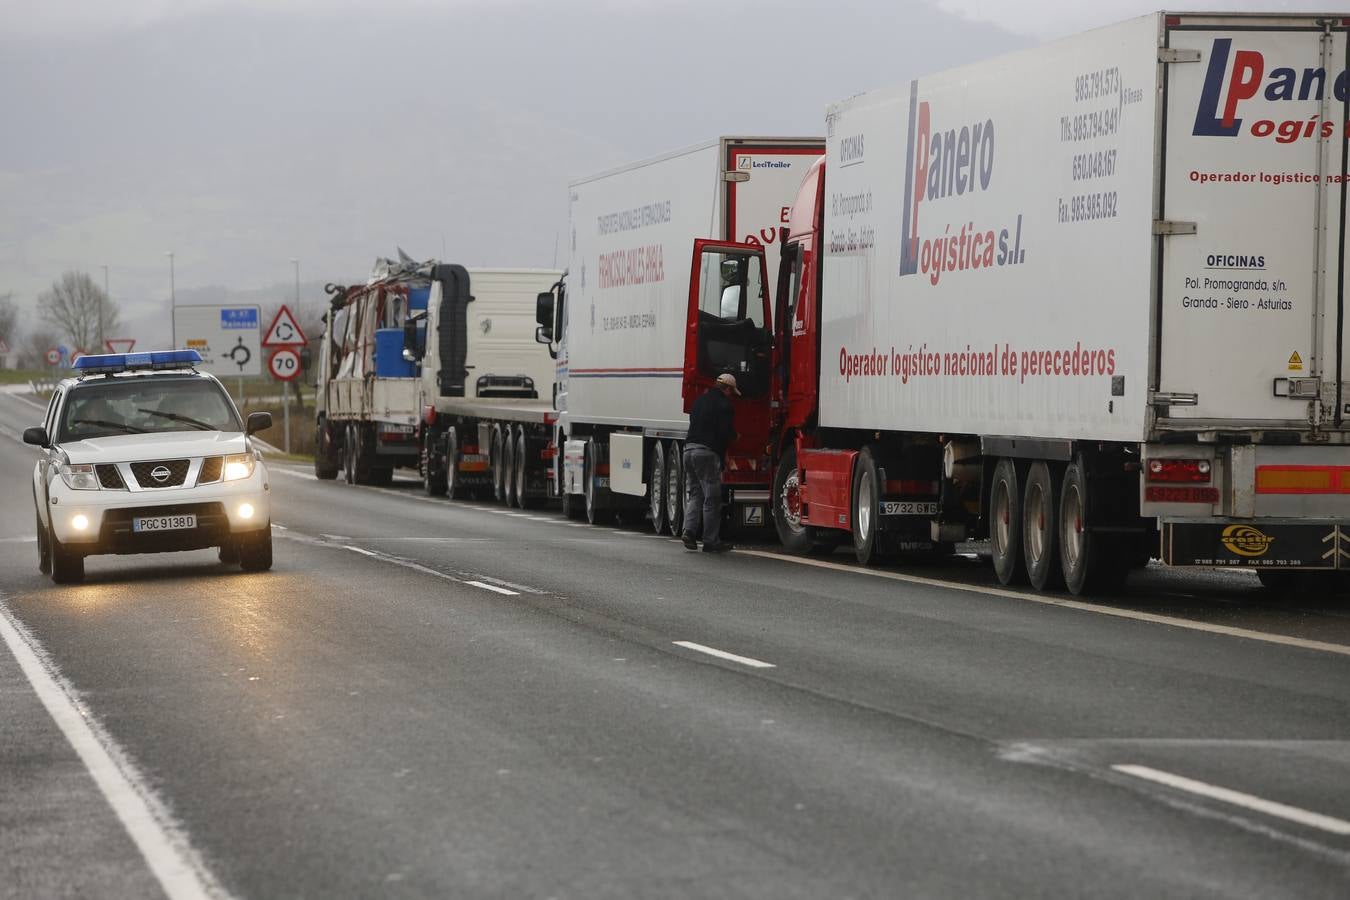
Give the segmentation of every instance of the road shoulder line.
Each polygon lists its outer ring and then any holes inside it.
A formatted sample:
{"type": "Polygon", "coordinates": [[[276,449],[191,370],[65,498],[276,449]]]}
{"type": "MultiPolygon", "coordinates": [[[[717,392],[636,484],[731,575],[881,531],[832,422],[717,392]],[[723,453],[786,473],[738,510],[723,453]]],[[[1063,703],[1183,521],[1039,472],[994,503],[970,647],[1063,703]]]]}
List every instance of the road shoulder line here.
{"type": "Polygon", "coordinates": [[[47,712],[73,748],[170,900],[229,896],[206,869],[184,833],[146,784],[144,779],[111,737],[102,730],[39,646],[8,608],[5,595],[0,594],[0,635],[47,712]]]}
{"type": "Polygon", "coordinates": [[[864,576],[888,579],[913,584],[1023,601],[1200,632],[1346,656],[1350,656],[1350,646],[1203,622],[1141,611],[1117,608],[1064,598],[1032,594],[988,586],[961,584],[927,577],[842,565],[822,560],[803,558],[780,553],[752,550],[736,550],[737,555],[758,557],[864,576]]]}

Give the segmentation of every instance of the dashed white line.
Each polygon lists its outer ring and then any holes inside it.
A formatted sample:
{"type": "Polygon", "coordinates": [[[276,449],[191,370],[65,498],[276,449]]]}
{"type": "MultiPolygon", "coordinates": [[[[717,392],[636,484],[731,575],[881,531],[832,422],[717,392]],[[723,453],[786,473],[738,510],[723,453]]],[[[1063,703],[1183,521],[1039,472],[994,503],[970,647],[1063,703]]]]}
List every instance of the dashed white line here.
{"type": "Polygon", "coordinates": [[[45,658],[40,648],[25,635],[0,596],[0,634],[40,700],[79,757],[170,900],[226,896],[224,890],[204,868],[190,844],[121,749],[96,723],[88,709],[74,697],[74,691],[61,681],[51,661],[45,658]]]}
{"type": "Polygon", "coordinates": [[[675,645],[687,649],[730,661],[736,662],[754,668],[776,668],[774,664],[751,658],[734,654],[704,645],[688,641],[674,641],[675,645]]]}
{"type": "Polygon", "coordinates": [[[1277,802],[1144,766],[1129,764],[1121,764],[1110,767],[1115,771],[1196,795],[1209,798],[1341,836],[1350,835],[1350,821],[1348,821],[1277,802]]]}
{"type": "Polygon", "coordinates": [[[519,592],[481,581],[472,580],[463,583],[471,586],[509,596],[519,596],[519,592]]]}

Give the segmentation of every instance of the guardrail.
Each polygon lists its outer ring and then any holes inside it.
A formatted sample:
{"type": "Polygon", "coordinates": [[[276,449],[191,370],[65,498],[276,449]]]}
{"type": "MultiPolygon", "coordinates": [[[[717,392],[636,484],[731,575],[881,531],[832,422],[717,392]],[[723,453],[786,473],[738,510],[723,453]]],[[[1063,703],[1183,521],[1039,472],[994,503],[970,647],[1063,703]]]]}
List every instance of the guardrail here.
{"type": "Polygon", "coordinates": [[[58,383],[58,379],[43,379],[31,380],[28,382],[31,392],[35,394],[50,394],[58,383]]]}

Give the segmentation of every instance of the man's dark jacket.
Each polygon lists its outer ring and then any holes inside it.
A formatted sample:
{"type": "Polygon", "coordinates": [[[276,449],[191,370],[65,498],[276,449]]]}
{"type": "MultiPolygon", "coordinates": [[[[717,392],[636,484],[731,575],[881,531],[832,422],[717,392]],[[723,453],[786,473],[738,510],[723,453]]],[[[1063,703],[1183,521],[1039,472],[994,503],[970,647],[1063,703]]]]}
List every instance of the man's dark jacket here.
{"type": "Polygon", "coordinates": [[[731,400],[719,389],[714,388],[697,399],[690,412],[690,422],[687,438],[688,443],[696,443],[707,447],[721,457],[725,457],[727,446],[735,435],[733,424],[734,412],[731,400]]]}

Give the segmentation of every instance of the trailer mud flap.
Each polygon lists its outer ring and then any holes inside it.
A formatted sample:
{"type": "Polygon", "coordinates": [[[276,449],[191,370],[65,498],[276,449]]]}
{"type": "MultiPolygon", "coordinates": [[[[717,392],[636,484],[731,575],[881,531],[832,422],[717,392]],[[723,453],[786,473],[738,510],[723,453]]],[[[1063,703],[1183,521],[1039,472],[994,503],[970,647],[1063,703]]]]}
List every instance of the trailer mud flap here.
{"type": "Polygon", "coordinates": [[[1228,523],[1164,523],[1162,531],[1162,559],[1168,565],[1236,568],[1321,570],[1350,568],[1350,523],[1301,523],[1295,524],[1258,522],[1228,523]]]}

